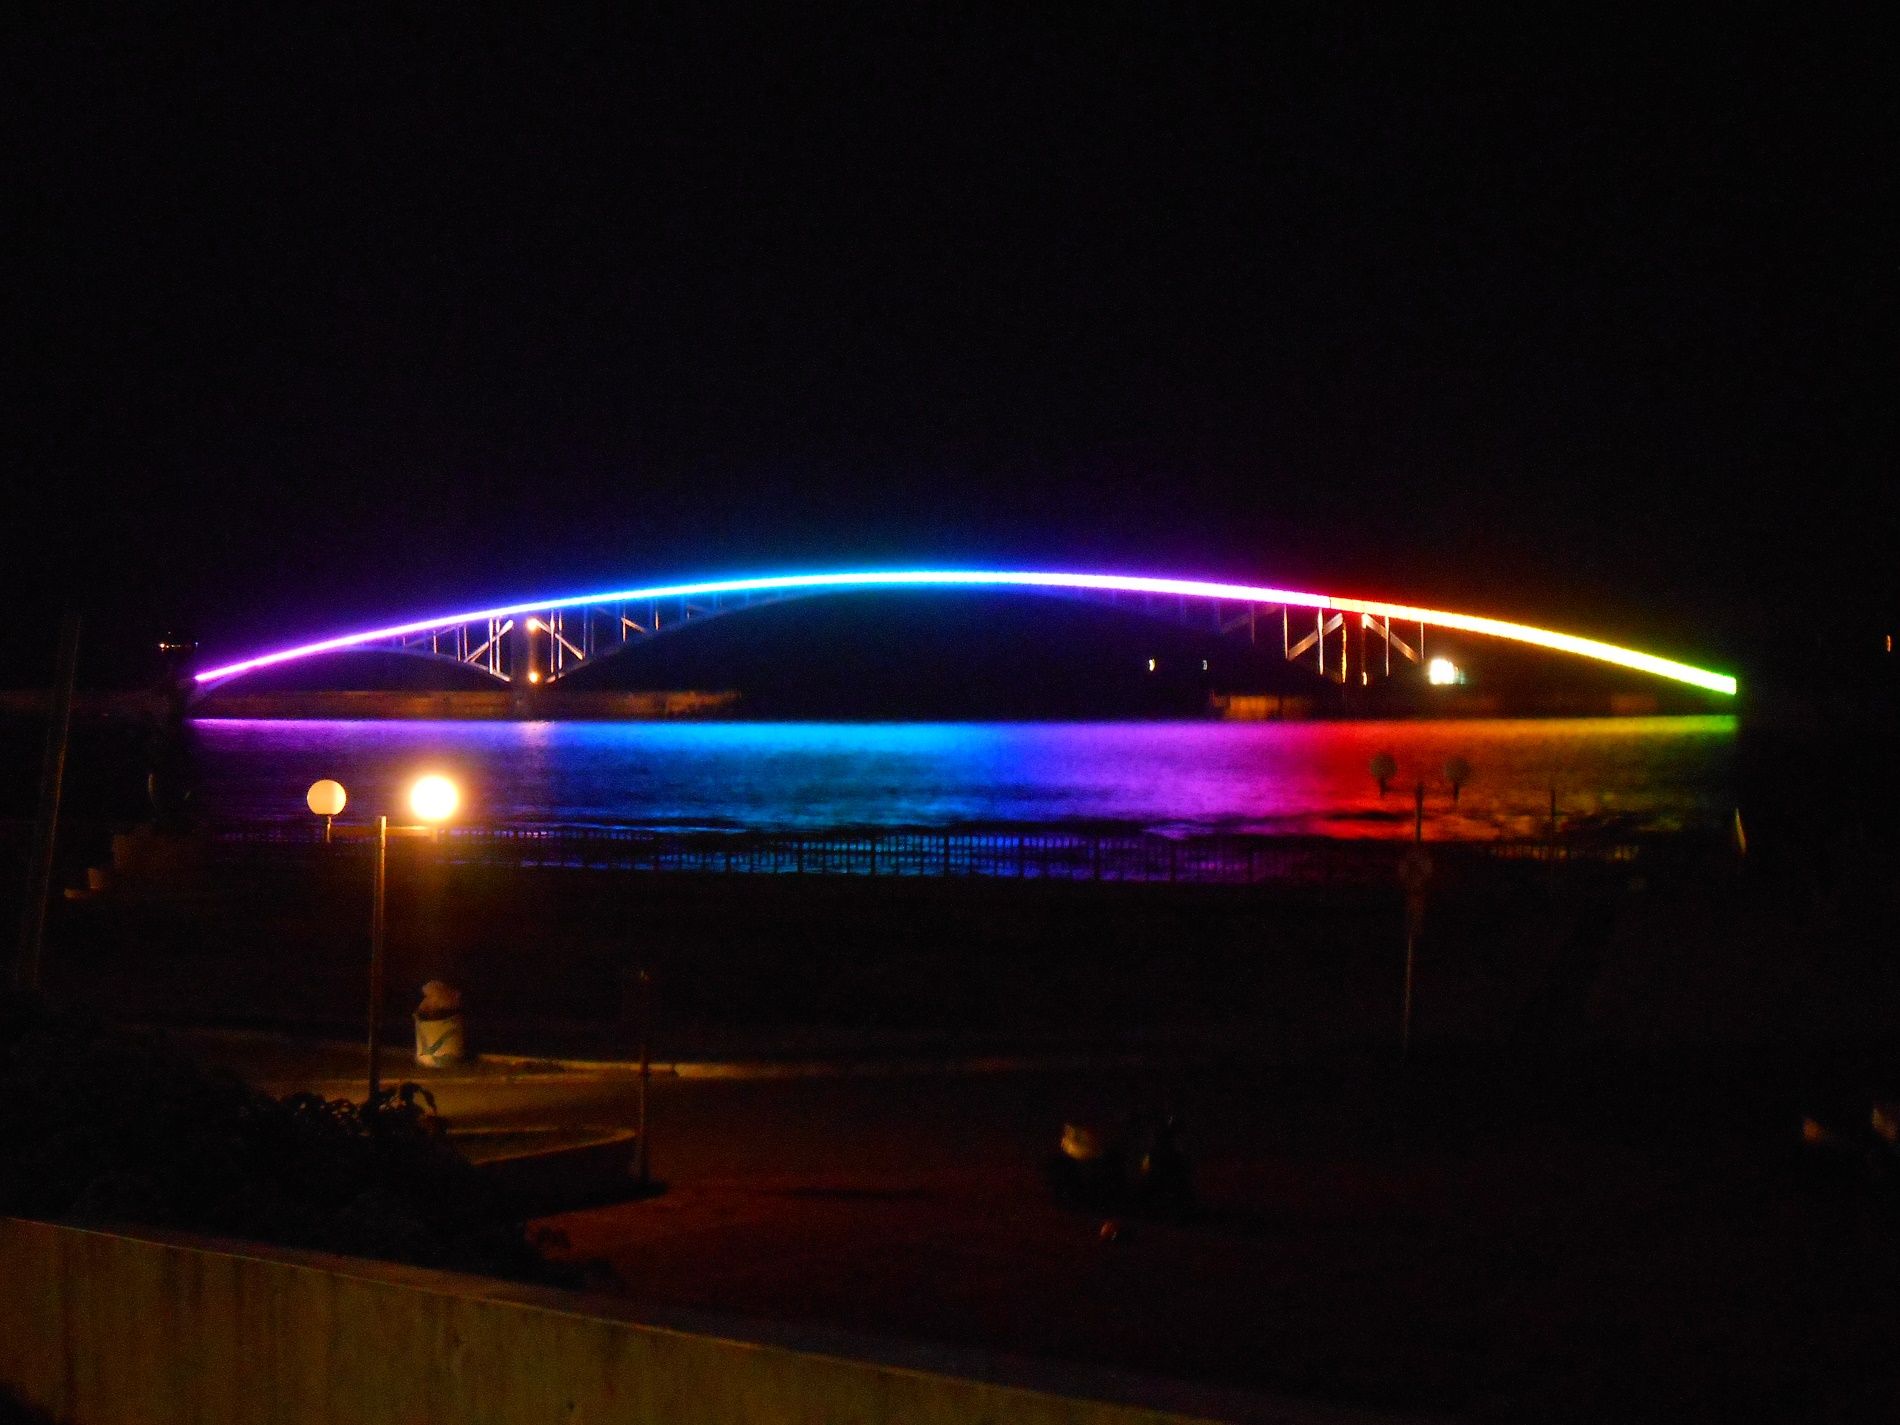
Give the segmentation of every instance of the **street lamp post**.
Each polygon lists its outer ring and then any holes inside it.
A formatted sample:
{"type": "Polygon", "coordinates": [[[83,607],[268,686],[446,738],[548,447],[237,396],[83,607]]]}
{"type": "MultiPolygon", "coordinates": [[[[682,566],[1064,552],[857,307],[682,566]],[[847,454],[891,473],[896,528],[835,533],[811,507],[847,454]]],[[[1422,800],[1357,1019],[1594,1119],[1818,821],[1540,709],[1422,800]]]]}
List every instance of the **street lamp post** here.
{"type": "MultiPolygon", "coordinates": [[[[1422,837],[1415,830],[1415,841],[1400,858],[1398,874],[1405,891],[1406,904],[1405,908],[1406,924],[1401,1023],[1400,1060],[1408,1059],[1412,1029],[1416,944],[1424,918],[1426,890],[1433,870],[1432,858],[1422,845],[1422,837]]],[[[1422,831],[1422,820],[1416,825],[1422,831]]]]}
{"type": "Polygon", "coordinates": [[[331,779],[323,779],[312,784],[306,795],[306,803],[312,813],[324,818],[324,840],[327,845],[332,841],[332,824],[335,816],[341,813],[347,802],[347,794],[341,784],[331,779]]]}
{"type": "MultiPolygon", "coordinates": [[[[368,1073],[368,1105],[373,1108],[381,1093],[380,1062],[381,1038],[380,1016],[384,1001],[388,814],[376,815],[376,844],[374,853],[367,1021],[368,1073]]],[[[448,778],[433,773],[417,780],[411,787],[409,800],[412,811],[423,820],[438,825],[452,816],[459,802],[459,791],[448,778]]],[[[305,798],[312,812],[325,817],[325,840],[330,840],[330,822],[345,806],[348,796],[340,783],[327,779],[313,784],[305,798]]]]}
{"type": "Polygon", "coordinates": [[[638,973],[639,993],[639,1074],[637,1108],[636,1170],[639,1187],[644,1192],[650,1188],[650,1170],[648,1100],[650,1073],[650,1036],[652,997],[652,977],[649,969],[641,968],[638,973]]]}
{"type": "Polygon", "coordinates": [[[386,901],[387,815],[377,815],[377,838],[374,860],[369,995],[367,1019],[368,1063],[368,1099],[372,1108],[380,1094],[380,1014],[383,1003],[386,929],[386,901]]]}
{"type": "MultiPolygon", "coordinates": [[[[1423,776],[1415,781],[1413,842],[1399,858],[1398,877],[1405,891],[1406,930],[1401,1010],[1400,1059],[1409,1059],[1413,1015],[1416,945],[1423,924],[1427,887],[1433,872],[1433,859],[1422,843],[1426,785],[1423,776]]],[[[1463,757],[1449,758],[1444,768],[1455,805],[1463,784],[1471,778],[1471,767],[1463,757]]],[[[1397,773],[1396,760],[1387,752],[1373,757],[1370,770],[1383,797],[1389,779],[1397,773]]]]}

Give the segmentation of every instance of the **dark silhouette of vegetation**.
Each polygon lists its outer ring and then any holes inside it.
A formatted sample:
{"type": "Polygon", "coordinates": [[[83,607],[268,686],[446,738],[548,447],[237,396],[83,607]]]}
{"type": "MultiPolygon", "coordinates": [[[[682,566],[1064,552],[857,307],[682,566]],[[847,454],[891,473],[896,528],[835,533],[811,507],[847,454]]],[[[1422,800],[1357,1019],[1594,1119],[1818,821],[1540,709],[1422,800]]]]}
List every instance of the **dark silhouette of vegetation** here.
{"type": "Polygon", "coordinates": [[[0,1385],[0,1425],[52,1425],[52,1418],[24,1404],[4,1385],[0,1385]]]}
{"type": "Polygon", "coordinates": [[[427,1092],[406,1084],[368,1106],[301,1093],[278,1101],[227,1073],[205,1069],[159,1039],[47,1008],[17,995],[0,1003],[0,1213],[69,1222],[138,1224],[207,1233],[522,1280],[569,1284],[569,1271],[544,1260],[527,1238],[510,1202],[440,1136],[427,1092]]]}

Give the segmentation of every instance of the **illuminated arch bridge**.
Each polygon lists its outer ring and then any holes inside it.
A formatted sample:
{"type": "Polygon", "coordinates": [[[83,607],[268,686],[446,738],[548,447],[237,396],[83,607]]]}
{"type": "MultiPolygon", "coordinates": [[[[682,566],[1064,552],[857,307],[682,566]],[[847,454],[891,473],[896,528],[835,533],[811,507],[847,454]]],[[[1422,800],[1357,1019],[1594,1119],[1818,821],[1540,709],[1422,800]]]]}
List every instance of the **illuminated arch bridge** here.
{"type": "Polygon", "coordinates": [[[1429,628],[1494,637],[1631,669],[1724,695],[1736,693],[1735,677],[1599,640],[1479,615],[1245,584],[1087,572],[960,569],[838,572],[701,581],[529,600],[493,608],[432,616],[257,654],[199,672],[196,681],[207,686],[252,671],[348,650],[389,649],[476,666],[501,682],[554,683],[576,667],[616,650],[728,612],[797,597],[854,591],[967,589],[1060,594],[1100,599],[1270,645],[1276,640],[1288,661],[1309,661],[1323,677],[1366,684],[1391,674],[1395,661],[1422,663],[1429,628]]]}

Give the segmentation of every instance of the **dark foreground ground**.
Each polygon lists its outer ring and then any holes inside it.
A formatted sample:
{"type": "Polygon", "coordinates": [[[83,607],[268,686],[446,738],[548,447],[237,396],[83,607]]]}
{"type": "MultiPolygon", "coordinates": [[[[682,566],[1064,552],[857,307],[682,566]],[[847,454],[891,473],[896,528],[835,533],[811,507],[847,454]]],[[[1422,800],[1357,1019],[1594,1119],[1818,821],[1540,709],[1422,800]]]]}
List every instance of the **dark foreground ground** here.
{"type": "MultiPolygon", "coordinates": [[[[497,877],[415,865],[395,905],[396,985],[450,966],[494,1048],[630,1047],[640,1019],[625,972],[648,964],[659,984],[655,1053],[868,1058],[919,1046],[1146,1047],[1144,1063],[1061,1073],[659,1082],[653,1148],[666,1195],[554,1218],[572,1256],[606,1258],[629,1294],[1375,1405],[1498,1419],[1882,1419],[1900,1413],[1900,1207],[1853,1154],[1809,1162],[1800,1149],[1802,1115],[1817,1114],[1862,1147],[1872,1100],[1895,1092],[1892,875],[1873,849],[1833,856],[1824,876],[1765,876],[1729,857],[1565,876],[1518,868],[1437,890],[1420,947],[1418,1038],[1411,1063],[1395,1062],[1400,910],[1396,892],[667,881],[541,873],[497,877]],[[1182,1115],[1201,1190],[1201,1215],[1170,1224],[1057,1206],[1041,1180],[1062,1125],[1166,1108],[1182,1115]]],[[[66,906],[58,927],[56,976],[64,992],[139,1017],[347,1026],[361,997],[360,898],[346,879],[283,876],[210,885],[195,897],[132,897],[66,906]]],[[[445,1113],[465,1123],[630,1117],[631,1083],[608,1074],[502,1087],[437,1077],[445,1113]]]]}
{"type": "Polygon", "coordinates": [[[913,1083],[677,1085],[655,1147],[675,1189],[657,1201],[554,1218],[573,1255],[608,1259],[632,1295],[1129,1368],[1152,1374],[1478,1419],[1880,1419],[1900,1410],[1900,1376],[1889,1353],[1900,1321],[1900,1224],[1895,1204],[1847,1183],[1810,1183],[1792,1151],[1795,1104],[1780,1075],[1731,1065],[1579,1066],[1542,1075],[1503,1075],[1490,1063],[1431,1062],[1401,1074],[1350,1064],[1292,1072],[1249,1070],[913,1083]],[[1183,1225],[1121,1220],[1115,1240],[1101,1240],[1103,1215],[1052,1204],[1037,1171],[1065,1116],[1102,1118],[1165,1097],[1188,1122],[1204,1208],[1183,1225]]]}
{"type": "MultiPolygon", "coordinates": [[[[1900,1376],[1887,1350],[1900,1319],[1900,1201],[1846,1157],[1809,1159],[1798,1145],[1802,1113],[1855,1103],[1855,1077],[1755,1051],[1648,1056],[1598,1050],[1536,1060],[1436,1050],[1406,1065],[1345,1054],[1294,1066],[1153,1059],[1141,1065],[1004,1073],[735,1079],[659,1078],[652,1089],[653,1157],[665,1194],[545,1218],[566,1259],[606,1261],[632,1298],[1060,1359],[1390,1411],[1536,1420],[1885,1419],[1900,1405],[1900,1376]],[[1159,1221],[1119,1208],[1075,1209],[1054,1201],[1042,1173],[1064,1121],[1117,1125],[1167,1108],[1182,1116],[1201,1202],[1184,1221],[1159,1221]]],[[[468,1069],[425,1076],[455,1127],[632,1121],[636,1086],[626,1074],[468,1069]]],[[[281,1088],[351,1092],[360,1054],[309,1054],[239,1039],[216,1050],[281,1088]]]]}

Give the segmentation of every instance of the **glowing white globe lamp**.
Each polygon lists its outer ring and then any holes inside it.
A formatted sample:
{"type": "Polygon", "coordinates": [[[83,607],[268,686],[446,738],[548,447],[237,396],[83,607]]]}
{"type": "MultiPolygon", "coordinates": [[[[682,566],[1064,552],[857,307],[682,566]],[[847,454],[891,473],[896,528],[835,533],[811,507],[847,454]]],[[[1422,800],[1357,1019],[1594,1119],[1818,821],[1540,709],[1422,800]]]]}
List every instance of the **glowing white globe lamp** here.
{"type": "Polygon", "coordinates": [[[333,817],[342,812],[347,801],[346,791],[340,783],[331,779],[322,779],[311,784],[306,795],[306,803],[312,813],[324,819],[324,840],[327,845],[331,841],[333,817]]]}

